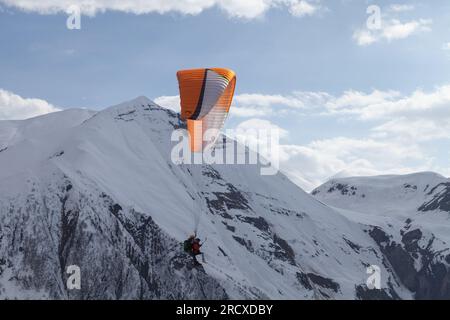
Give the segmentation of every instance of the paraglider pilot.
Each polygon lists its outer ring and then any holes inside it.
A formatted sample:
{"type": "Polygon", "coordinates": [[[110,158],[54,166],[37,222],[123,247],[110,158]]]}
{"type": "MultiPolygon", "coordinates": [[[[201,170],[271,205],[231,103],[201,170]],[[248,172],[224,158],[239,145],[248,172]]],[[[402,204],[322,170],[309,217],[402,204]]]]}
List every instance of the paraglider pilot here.
{"type": "Polygon", "coordinates": [[[189,253],[193,258],[195,266],[196,265],[200,265],[196,257],[197,255],[201,255],[202,257],[202,261],[205,262],[204,254],[200,250],[202,244],[200,243],[200,239],[195,236],[196,235],[192,235],[185,241],[184,246],[185,251],[189,253]]]}
{"type": "Polygon", "coordinates": [[[196,256],[199,255],[203,256],[202,257],[202,261],[205,262],[205,260],[203,252],[200,251],[200,248],[202,245],[199,238],[195,238],[193,241],[192,248],[192,254],[194,261],[195,264],[198,265],[200,264],[197,260],[196,256]]]}

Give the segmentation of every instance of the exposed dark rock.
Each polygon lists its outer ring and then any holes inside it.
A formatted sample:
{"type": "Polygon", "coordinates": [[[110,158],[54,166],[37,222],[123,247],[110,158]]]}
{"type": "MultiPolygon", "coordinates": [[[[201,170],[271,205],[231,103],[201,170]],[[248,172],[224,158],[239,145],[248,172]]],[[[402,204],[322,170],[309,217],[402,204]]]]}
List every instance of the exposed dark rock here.
{"type": "Polygon", "coordinates": [[[246,248],[248,251],[253,253],[254,251],[254,247],[253,249],[252,242],[250,240],[246,240],[240,237],[232,235],[233,239],[246,248]]]}
{"type": "Polygon", "coordinates": [[[203,175],[207,176],[215,180],[222,180],[222,178],[218,171],[213,168],[210,165],[203,170],[203,175]]]}
{"type": "Polygon", "coordinates": [[[448,265],[443,264],[435,258],[440,254],[431,250],[431,246],[434,240],[432,236],[426,248],[420,248],[417,243],[423,236],[422,231],[417,228],[404,234],[402,238],[402,242],[404,246],[393,241],[389,241],[388,235],[379,228],[374,227],[369,233],[378,244],[381,250],[391,265],[401,282],[410,290],[415,293],[415,299],[450,299],[450,274],[448,265]],[[415,264],[415,260],[420,258],[421,269],[416,271],[415,264]]]}
{"type": "Polygon", "coordinates": [[[333,279],[326,278],[316,274],[312,273],[308,273],[307,275],[310,280],[315,284],[323,288],[331,289],[332,290],[337,293],[338,292],[340,288],[339,284],[332,280],[333,279]]]}
{"type": "Polygon", "coordinates": [[[280,259],[287,261],[291,264],[294,265],[296,264],[295,259],[295,253],[291,246],[283,239],[276,234],[273,234],[273,240],[276,245],[276,247],[275,256],[280,259]]]}
{"type": "Polygon", "coordinates": [[[64,151],[60,151],[52,155],[49,159],[52,159],[56,157],[60,157],[60,156],[64,155],[64,151]]]}
{"type": "Polygon", "coordinates": [[[238,219],[244,222],[252,224],[254,226],[258,229],[264,232],[270,232],[270,227],[267,221],[262,217],[239,216],[238,216],[238,219]]]}
{"type": "Polygon", "coordinates": [[[212,192],[217,199],[211,199],[208,197],[206,197],[207,204],[209,209],[211,213],[217,212],[223,217],[227,219],[232,219],[232,217],[227,211],[231,209],[246,210],[250,210],[250,207],[246,198],[238,189],[231,184],[228,183],[226,184],[227,190],[226,192],[212,192]]]}
{"type": "Polygon", "coordinates": [[[133,114],[137,111],[135,110],[131,110],[131,111],[119,114],[117,116],[115,119],[126,120],[131,120],[129,119],[124,119],[125,116],[128,116],[133,114]]]}
{"type": "Polygon", "coordinates": [[[356,252],[359,253],[361,248],[361,246],[360,246],[345,238],[344,237],[344,241],[356,252]]]}
{"type": "Polygon", "coordinates": [[[402,236],[402,241],[405,245],[405,248],[408,252],[417,251],[418,249],[417,241],[421,239],[422,235],[422,233],[419,229],[415,229],[406,233],[402,236]]]}
{"type": "Polygon", "coordinates": [[[72,210],[68,209],[66,205],[68,200],[69,194],[65,194],[62,198],[60,198],[61,203],[60,226],[60,237],[58,245],[58,255],[61,272],[62,277],[64,282],[64,275],[69,255],[75,240],[76,232],[77,225],[80,212],[78,208],[76,210],[72,210]]]}
{"type": "Polygon", "coordinates": [[[414,260],[406,251],[401,245],[394,242],[391,243],[387,234],[378,227],[374,227],[369,233],[371,236],[377,243],[396,273],[399,277],[402,282],[409,290],[414,291],[417,289],[417,273],[414,267],[414,260]]]}
{"type": "Polygon", "coordinates": [[[450,183],[440,183],[429,191],[427,195],[431,195],[435,192],[437,188],[441,187],[444,189],[434,195],[433,199],[421,205],[417,210],[424,212],[436,210],[442,210],[440,211],[450,212],[450,183]]]}
{"type": "Polygon", "coordinates": [[[309,290],[312,290],[313,288],[310,282],[308,277],[305,273],[301,272],[297,272],[296,275],[297,278],[300,284],[304,287],[309,290]]]}
{"type": "Polygon", "coordinates": [[[122,209],[122,207],[118,204],[117,203],[115,204],[110,206],[109,208],[110,212],[114,214],[115,215],[117,215],[122,209]]]}
{"type": "Polygon", "coordinates": [[[236,228],[233,226],[231,226],[224,221],[221,222],[226,226],[227,230],[232,231],[230,232],[235,232],[236,228]]]}
{"type": "Polygon", "coordinates": [[[228,256],[223,249],[219,246],[218,245],[218,249],[223,255],[227,257],[228,256]]]}
{"type": "Polygon", "coordinates": [[[387,234],[378,227],[375,227],[370,230],[369,231],[370,236],[380,245],[380,244],[387,243],[389,242],[390,238],[387,234]]]}
{"type": "Polygon", "coordinates": [[[270,211],[275,213],[280,214],[287,216],[293,215],[297,215],[297,216],[302,218],[303,217],[307,214],[303,213],[305,212],[299,213],[293,210],[285,208],[279,207],[275,208],[271,206],[270,209],[270,211]]]}
{"type": "Polygon", "coordinates": [[[184,253],[180,243],[163,232],[149,215],[123,208],[120,204],[116,203],[105,193],[83,195],[70,183],[66,182],[58,188],[59,192],[45,192],[43,197],[28,198],[23,207],[8,219],[3,219],[0,234],[8,244],[7,249],[10,253],[0,259],[0,275],[3,269],[2,265],[4,261],[12,273],[11,279],[16,287],[26,290],[47,292],[50,299],[228,299],[227,294],[217,281],[206,274],[202,267],[194,266],[192,257],[184,253]],[[67,290],[65,285],[68,275],[65,268],[74,264],[81,267],[81,290],[67,290]],[[21,261],[19,270],[13,269],[16,264],[9,263],[7,258],[13,256],[21,261]],[[25,225],[33,227],[33,232],[23,233],[25,225]],[[22,270],[34,276],[23,276],[22,270]],[[51,209],[46,203],[52,203],[51,209]]]}
{"type": "Polygon", "coordinates": [[[349,195],[347,194],[355,195],[356,193],[357,188],[354,186],[350,186],[346,184],[338,183],[334,184],[326,191],[329,193],[331,193],[337,190],[343,195],[349,195]]]}
{"type": "Polygon", "coordinates": [[[429,269],[422,269],[419,273],[418,277],[419,287],[416,293],[416,299],[433,299],[446,300],[450,299],[450,276],[449,269],[448,265],[441,263],[437,262],[429,265],[429,269]]]}
{"type": "Polygon", "coordinates": [[[369,289],[367,286],[363,285],[358,285],[360,286],[356,286],[356,295],[357,299],[364,300],[393,300],[392,296],[388,293],[387,294],[386,289],[369,289]]]}

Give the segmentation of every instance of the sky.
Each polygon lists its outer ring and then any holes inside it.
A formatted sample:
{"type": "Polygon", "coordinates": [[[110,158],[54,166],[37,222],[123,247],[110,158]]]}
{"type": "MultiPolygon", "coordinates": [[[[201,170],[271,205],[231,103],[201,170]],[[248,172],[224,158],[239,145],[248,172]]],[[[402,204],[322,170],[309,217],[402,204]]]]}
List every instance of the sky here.
{"type": "Polygon", "coordinates": [[[234,101],[226,124],[227,128],[269,127],[278,128],[282,134],[280,143],[281,169],[295,182],[308,191],[335,176],[399,174],[421,171],[434,171],[450,177],[450,4],[449,0],[375,1],[353,0],[115,0],[45,0],[0,0],[0,119],[22,119],[54,111],[75,107],[97,110],[143,95],[168,108],[179,110],[176,70],[199,67],[229,67],[237,73],[237,83],[234,101]],[[80,29],[68,29],[66,21],[75,8],[81,11],[80,29]]]}

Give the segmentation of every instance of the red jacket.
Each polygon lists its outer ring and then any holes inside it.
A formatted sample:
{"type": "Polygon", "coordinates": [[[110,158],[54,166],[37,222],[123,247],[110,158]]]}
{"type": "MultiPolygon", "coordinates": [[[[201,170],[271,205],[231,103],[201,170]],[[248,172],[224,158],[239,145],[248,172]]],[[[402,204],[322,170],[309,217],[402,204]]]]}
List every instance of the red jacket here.
{"type": "Polygon", "coordinates": [[[201,245],[197,242],[194,242],[192,245],[192,252],[195,254],[200,253],[200,249],[201,245]]]}

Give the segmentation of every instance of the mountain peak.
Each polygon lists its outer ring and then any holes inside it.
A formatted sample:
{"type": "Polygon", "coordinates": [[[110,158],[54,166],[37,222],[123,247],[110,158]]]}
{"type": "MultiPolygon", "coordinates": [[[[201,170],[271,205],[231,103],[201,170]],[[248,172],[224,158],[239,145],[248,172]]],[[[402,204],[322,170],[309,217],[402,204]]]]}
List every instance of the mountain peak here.
{"type": "Polygon", "coordinates": [[[139,96],[135,98],[130,100],[128,100],[123,102],[106,108],[102,111],[111,110],[115,110],[124,108],[140,106],[145,105],[149,105],[159,107],[159,106],[150,99],[145,96],[139,96]]]}
{"type": "Polygon", "coordinates": [[[106,123],[99,124],[98,121],[105,121],[109,122],[112,118],[114,121],[121,120],[128,122],[136,120],[144,126],[148,126],[151,122],[153,126],[158,125],[162,129],[166,130],[173,129],[178,122],[179,115],[173,111],[160,106],[150,99],[144,96],[140,96],[133,99],[125,101],[121,103],[107,107],[98,112],[95,117],[94,116],[90,122],[97,126],[104,126],[106,123]]]}
{"type": "MultiPolygon", "coordinates": [[[[384,266],[383,253],[365,231],[372,226],[349,218],[307,194],[282,175],[261,176],[257,166],[175,164],[172,160],[172,132],[182,124],[177,113],[159,106],[146,97],[141,96],[92,114],[81,115],[78,120],[69,112],[38,118],[33,126],[39,130],[28,131],[28,121],[21,139],[0,153],[0,211],[9,213],[0,217],[0,229],[4,240],[0,244],[0,257],[5,257],[7,279],[0,274],[0,297],[15,298],[15,293],[6,292],[1,288],[16,286],[21,297],[27,292],[45,293],[48,297],[82,299],[93,296],[106,299],[229,298],[233,299],[328,298],[360,298],[369,295],[364,289],[367,264],[379,265],[383,275],[381,289],[386,298],[412,296],[395,279],[393,273],[384,266]],[[195,271],[200,280],[192,282],[193,259],[181,250],[180,242],[196,229],[201,237],[209,239],[203,250],[209,262],[195,271]],[[61,290],[68,265],[83,265],[83,289],[75,293],[61,290]],[[62,127],[57,130],[43,134],[43,128],[53,128],[54,121],[62,127]],[[23,278],[23,269],[34,276],[33,283],[23,278]],[[97,279],[112,279],[106,283],[97,279]]],[[[375,198],[373,208],[380,212],[379,199],[401,206],[387,195],[394,193],[390,189],[383,193],[381,187],[391,185],[373,183],[380,197],[375,198]]],[[[371,189],[353,189],[349,183],[348,188],[335,185],[332,194],[347,190],[365,200],[371,199],[371,189]]],[[[401,185],[405,201],[426,187],[422,185],[410,183],[401,185]]]]}
{"type": "Polygon", "coordinates": [[[129,101],[128,102],[128,103],[137,104],[152,104],[156,105],[152,100],[147,97],[142,95],[143,96],[139,96],[129,101]]]}
{"type": "MultiPolygon", "coordinates": [[[[343,183],[359,185],[382,185],[386,184],[391,185],[402,184],[406,182],[414,182],[418,184],[422,184],[437,181],[446,180],[447,178],[437,173],[430,171],[425,171],[421,172],[418,172],[406,174],[388,174],[384,175],[364,176],[342,176],[338,175],[333,177],[322,185],[337,183],[343,183]]],[[[315,189],[319,189],[319,187],[315,189]]]]}
{"type": "Polygon", "coordinates": [[[426,171],[402,175],[387,175],[360,177],[334,178],[315,189],[311,194],[321,201],[331,206],[361,212],[369,212],[375,214],[398,214],[408,216],[415,213],[419,207],[442,191],[449,184],[449,180],[443,176],[433,172],[426,171]]]}

